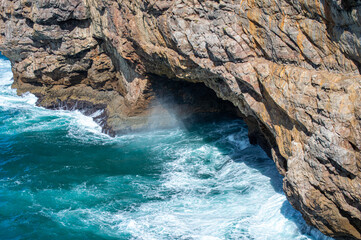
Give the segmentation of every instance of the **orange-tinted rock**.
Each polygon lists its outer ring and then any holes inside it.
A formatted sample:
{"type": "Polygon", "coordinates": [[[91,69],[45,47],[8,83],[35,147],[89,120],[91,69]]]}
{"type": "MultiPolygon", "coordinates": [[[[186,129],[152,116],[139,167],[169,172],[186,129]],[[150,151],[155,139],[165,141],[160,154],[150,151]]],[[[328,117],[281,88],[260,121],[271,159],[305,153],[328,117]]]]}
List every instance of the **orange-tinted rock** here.
{"type": "MultiPolygon", "coordinates": [[[[87,102],[95,108],[106,108],[107,122],[103,124],[108,131],[118,131],[142,127],[153,106],[152,102],[156,97],[154,81],[158,77],[195,83],[202,83],[215,92],[219,98],[232,102],[241,112],[250,128],[250,140],[263,146],[273,158],[279,171],[284,175],[284,190],[291,204],[302,213],[306,221],[330,236],[361,239],[361,98],[360,94],[361,80],[360,72],[361,56],[361,7],[358,1],[349,0],[299,1],[278,0],[274,1],[262,0],[183,1],[173,0],[156,1],[152,0],[85,0],[61,1],[5,0],[0,2],[0,49],[12,62],[15,81],[14,85],[20,93],[30,91],[41,97],[39,104],[50,107],[61,102],[87,102]]],[[[206,107],[208,110],[223,108],[218,104],[206,107]]],[[[189,91],[194,95],[198,95],[197,91],[189,91]]]]}

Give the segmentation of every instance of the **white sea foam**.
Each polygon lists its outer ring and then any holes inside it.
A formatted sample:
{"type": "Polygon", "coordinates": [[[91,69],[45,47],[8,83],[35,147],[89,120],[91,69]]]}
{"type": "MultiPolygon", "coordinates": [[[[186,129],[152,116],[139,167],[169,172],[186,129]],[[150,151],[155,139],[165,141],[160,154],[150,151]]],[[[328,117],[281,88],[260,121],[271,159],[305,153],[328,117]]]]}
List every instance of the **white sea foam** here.
{"type": "MultiPolygon", "coordinates": [[[[251,147],[247,139],[247,132],[237,130],[230,134],[230,130],[237,129],[239,122],[234,122],[215,127],[210,134],[222,136],[211,144],[203,142],[201,136],[193,137],[191,141],[187,138],[185,131],[179,128],[175,130],[163,130],[127,135],[113,139],[101,133],[100,128],[92,119],[98,112],[93,116],[84,116],[78,111],[53,111],[35,107],[36,97],[31,94],[26,94],[21,97],[17,96],[15,90],[11,89],[11,76],[9,61],[0,59],[0,107],[5,111],[21,111],[6,120],[9,127],[9,134],[22,132],[45,131],[60,128],[67,129],[69,137],[79,141],[94,142],[98,144],[108,143],[131,144],[141,139],[145,142],[153,143],[159,141],[151,150],[161,158],[166,158],[171,160],[155,159],[160,162],[162,171],[159,182],[149,182],[149,178],[138,176],[100,176],[103,187],[99,188],[83,183],[68,189],[50,189],[26,194],[37,207],[43,199],[52,199],[55,207],[42,207],[41,214],[62,225],[64,229],[82,230],[93,233],[101,237],[125,238],[150,240],[171,239],[215,240],[226,239],[282,240],[299,239],[328,239],[314,229],[306,226],[299,213],[291,208],[284,194],[278,191],[271,183],[271,178],[276,176],[268,173],[266,169],[275,167],[271,162],[255,167],[249,154],[238,154],[251,147]],[[124,185],[124,179],[129,188],[141,193],[145,199],[153,199],[132,205],[129,209],[116,209],[124,199],[113,198],[114,191],[120,188],[117,184],[124,185]],[[82,202],[92,202],[95,198],[102,200],[91,207],[82,202]],[[223,149],[217,146],[222,144],[228,146],[223,149]],[[70,206],[65,209],[57,206],[70,206]]],[[[20,181],[11,181],[13,185],[19,185],[20,181]]],[[[264,154],[260,153],[257,158],[265,158],[264,154]]]]}
{"type": "MultiPolygon", "coordinates": [[[[212,144],[201,143],[190,145],[182,138],[169,148],[165,142],[161,144],[164,148],[156,149],[160,156],[166,155],[173,160],[163,163],[163,170],[160,185],[146,184],[147,179],[136,180],[131,177],[121,176],[108,177],[105,181],[115,186],[126,178],[135,191],[142,192],[145,198],[154,200],[135,205],[131,210],[109,211],[109,204],[105,203],[94,208],[84,208],[68,209],[57,212],[48,213],[52,219],[71,229],[85,229],[101,236],[110,236],[118,238],[127,234],[129,239],[192,239],[196,240],[209,239],[244,239],[267,240],[289,240],[328,239],[316,230],[306,226],[299,213],[292,209],[283,193],[278,192],[271,186],[270,177],[263,175],[259,169],[249,166],[244,162],[237,162],[212,144]],[[172,193],[166,194],[162,198],[162,193],[172,193]]],[[[95,196],[107,197],[107,193],[98,189],[90,189],[83,184],[73,190],[78,194],[86,195],[89,191],[95,196]]],[[[157,139],[157,133],[147,133],[142,137],[157,139]]],[[[236,145],[239,144],[226,136],[222,139],[236,145]]],[[[270,161],[267,165],[262,167],[274,167],[270,161]]],[[[123,201],[123,198],[114,201],[123,201]]]]}
{"type": "Polygon", "coordinates": [[[8,60],[0,59],[0,108],[4,111],[20,111],[20,113],[12,114],[12,118],[7,119],[12,127],[9,132],[10,134],[14,133],[36,131],[43,130],[43,131],[61,127],[65,125],[68,125],[69,136],[77,138],[81,140],[89,140],[89,132],[93,135],[99,135],[102,139],[107,137],[101,133],[101,127],[93,121],[93,117],[100,115],[100,111],[95,112],[90,116],[86,116],[78,111],[66,111],[64,110],[54,111],[35,106],[37,100],[36,96],[30,93],[26,93],[21,96],[16,95],[16,90],[11,88],[12,81],[12,75],[10,62],[8,60]]]}

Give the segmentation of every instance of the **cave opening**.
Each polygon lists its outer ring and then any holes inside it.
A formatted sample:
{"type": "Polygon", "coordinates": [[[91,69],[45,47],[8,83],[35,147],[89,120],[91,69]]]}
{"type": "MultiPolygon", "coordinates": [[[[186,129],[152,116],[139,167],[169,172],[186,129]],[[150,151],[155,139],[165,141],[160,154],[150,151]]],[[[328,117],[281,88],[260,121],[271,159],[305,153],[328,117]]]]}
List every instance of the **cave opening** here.
{"type": "Polygon", "coordinates": [[[162,128],[171,127],[180,123],[184,128],[191,128],[195,124],[204,123],[221,119],[241,119],[247,127],[248,136],[249,140],[252,145],[259,145],[266,153],[272,159],[272,148],[278,156],[277,161],[281,168],[287,171],[287,161],[281,157],[278,153],[277,143],[269,129],[260,122],[253,116],[247,116],[243,115],[239,108],[229,101],[221,99],[214,90],[208,87],[203,82],[189,82],[176,79],[170,79],[163,76],[153,75],[149,75],[150,82],[150,86],[149,90],[154,97],[150,105],[152,109],[150,115],[152,120],[148,122],[154,128],[162,128]]]}
{"type": "Polygon", "coordinates": [[[243,118],[243,117],[239,109],[230,102],[219,98],[214,91],[201,82],[189,82],[152,75],[150,78],[150,84],[149,91],[153,94],[153,99],[151,104],[151,108],[164,110],[164,111],[169,112],[186,126],[195,122],[207,121],[215,117],[234,118],[243,118]]]}

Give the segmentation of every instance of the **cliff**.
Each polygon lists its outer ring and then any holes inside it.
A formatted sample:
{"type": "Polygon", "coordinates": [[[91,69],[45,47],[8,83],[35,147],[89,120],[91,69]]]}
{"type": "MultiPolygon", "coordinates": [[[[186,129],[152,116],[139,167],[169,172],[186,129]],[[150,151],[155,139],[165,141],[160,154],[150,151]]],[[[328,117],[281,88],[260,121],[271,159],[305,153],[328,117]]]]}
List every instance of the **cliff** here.
{"type": "Polygon", "coordinates": [[[272,0],[165,0],[161,1],[149,0],[0,0],[0,51],[11,60],[14,74],[14,84],[19,94],[29,91],[39,96],[38,104],[50,108],[72,107],[82,109],[89,114],[98,110],[104,110],[100,123],[106,132],[113,134],[141,128],[149,123],[149,117],[154,111],[169,114],[164,99],[168,92],[185,108],[180,112],[212,112],[230,108],[227,102],[218,102],[213,100],[211,88],[219,98],[230,102],[239,109],[241,115],[248,125],[251,142],[260,144],[274,160],[279,171],[284,177],[284,190],[291,204],[301,212],[306,221],[328,235],[339,238],[352,239],[361,239],[361,75],[361,3],[356,0],[272,0]]]}

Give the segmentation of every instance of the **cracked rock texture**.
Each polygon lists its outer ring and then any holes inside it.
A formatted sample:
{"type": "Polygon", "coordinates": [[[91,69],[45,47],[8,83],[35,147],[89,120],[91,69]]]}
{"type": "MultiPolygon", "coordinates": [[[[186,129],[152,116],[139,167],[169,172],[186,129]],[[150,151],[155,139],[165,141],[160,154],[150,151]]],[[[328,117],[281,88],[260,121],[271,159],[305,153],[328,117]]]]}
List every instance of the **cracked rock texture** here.
{"type": "Polygon", "coordinates": [[[0,0],[0,51],[12,61],[15,86],[19,93],[30,91],[39,97],[39,105],[55,109],[64,105],[88,109],[88,112],[104,109],[105,120],[102,124],[105,131],[113,133],[140,128],[146,124],[148,117],[154,110],[164,112],[161,102],[156,104],[157,94],[163,96],[166,91],[174,91],[182,104],[192,108],[192,112],[217,111],[225,107],[224,103],[207,103],[208,89],[212,89],[219,98],[229,101],[238,108],[249,127],[251,142],[260,144],[274,160],[279,171],[284,177],[284,190],[291,204],[301,212],[306,221],[328,235],[342,239],[361,239],[361,75],[361,2],[356,0],[188,0],[39,0],[0,0]],[[163,89],[162,93],[156,93],[159,88],[163,89]],[[185,91],[180,88],[193,90],[185,91]]]}

